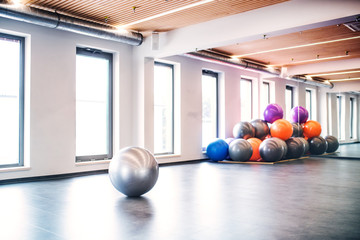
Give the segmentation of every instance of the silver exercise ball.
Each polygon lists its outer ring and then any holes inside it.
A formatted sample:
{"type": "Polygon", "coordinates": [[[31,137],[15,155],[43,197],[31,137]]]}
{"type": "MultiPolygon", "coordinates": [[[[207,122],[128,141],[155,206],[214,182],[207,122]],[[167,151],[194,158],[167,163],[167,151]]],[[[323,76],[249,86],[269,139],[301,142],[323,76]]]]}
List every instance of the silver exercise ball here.
{"type": "Polygon", "coordinates": [[[158,164],[155,158],[152,153],[145,149],[138,147],[128,147],[120,150],[113,158],[109,166],[109,176],[112,183],[115,188],[120,192],[130,197],[138,197],[152,189],[156,182],[158,178],[159,170],[158,164]]]}

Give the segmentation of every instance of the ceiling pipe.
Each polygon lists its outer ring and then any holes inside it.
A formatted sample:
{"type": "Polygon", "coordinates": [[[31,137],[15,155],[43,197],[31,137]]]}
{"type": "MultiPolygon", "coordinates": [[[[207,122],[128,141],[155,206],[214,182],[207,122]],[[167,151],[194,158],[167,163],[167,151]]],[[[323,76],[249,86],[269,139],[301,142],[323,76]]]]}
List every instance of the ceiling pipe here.
{"type": "Polygon", "coordinates": [[[85,35],[99,38],[123,43],[135,46],[141,45],[143,41],[143,35],[139,33],[127,31],[119,31],[116,27],[84,20],[61,14],[55,11],[53,12],[22,5],[15,5],[6,0],[0,0],[0,17],[6,18],[33,24],[45,27],[63,30],[85,35]]]}
{"type": "Polygon", "coordinates": [[[280,74],[280,70],[267,68],[263,65],[259,63],[259,64],[249,61],[237,59],[232,59],[234,58],[224,56],[224,54],[214,52],[214,51],[201,50],[201,51],[187,53],[183,54],[184,56],[204,61],[204,60],[207,61],[235,67],[252,71],[261,72],[267,73],[272,75],[279,76],[280,74]]]}
{"type": "MultiPolygon", "coordinates": [[[[281,77],[281,71],[278,69],[274,69],[268,68],[261,64],[257,64],[254,62],[249,62],[245,60],[238,59],[234,59],[230,57],[226,57],[222,54],[217,54],[212,51],[201,50],[201,51],[187,53],[183,54],[184,56],[204,61],[208,61],[214,63],[218,63],[224,65],[226,65],[243,69],[257,72],[261,72],[273,75],[277,77],[281,77]]],[[[296,76],[291,76],[284,78],[292,81],[300,82],[315,86],[324,87],[330,88],[330,89],[334,87],[333,83],[326,81],[318,81],[310,79],[306,79],[306,77],[296,76]]]]}

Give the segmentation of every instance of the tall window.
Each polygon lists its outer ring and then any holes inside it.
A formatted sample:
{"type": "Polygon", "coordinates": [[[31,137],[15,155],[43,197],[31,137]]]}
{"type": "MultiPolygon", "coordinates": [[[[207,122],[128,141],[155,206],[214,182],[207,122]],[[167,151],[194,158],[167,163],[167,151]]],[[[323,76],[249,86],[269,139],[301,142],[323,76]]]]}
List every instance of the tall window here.
{"type": "Polygon", "coordinates": [[[241,120],[244,121],[251,121],[252,119],[252,111],[253,107],[252,94],[252,81],[248,79],[242,78],[240,81],[240,104],[241,110],[240,108],[241,120]]]}
{"type": "Polygon", "coordinates": [[[170,154],[174,153],[174,69],[173,65],[165,64],[166,63],[155,62],[154,73],[154,154],[170,154]]]}
{"type": "Polygon", "coordinates": [[[356,115],[357,117],[356,104],[356,99],[352,97],[350,97],[350,137],[351,139],[355,139],[357,136],[356,131],[357,133],[357,120],[356,115]]]}
{"type": "Polygon", "coordinates": [[[262,105],[262,110],[266,110],[265,109],[270,103],[270,83],[266,82],[263,82],[262,85],[262,96],[260,97],[262,102],[261,107],[262,105]]]}
{"type": "Polygon", "coordinates": [[[0,168],[5,167],[9,167],[24,166],[24,156],[23,152],[24,148],[24,38],[0,33],[0,115],[0,168]]]}
{"type": "Polygon", "coordinates": [[[202,79],[202,146],[204,150],[211,141],[211,140],[218,137],[218,88],[217,90],[218,84],[218,74],[214,72],[203,70],[202,79]]]}
{"type": "Polygon", "coordinates": [[[77,48],[76,65],[76,161],[82,161],[99,160],[112,158],[112,150],[113,146],[112,135],[112,62],[112,54],[88,48],[77,48]]]}
{"type": "Polygon", "coordinates": [[[286,86],[285,95],[285,99],[286,113],[286,118],[290,119],[290,114],[291,110],[294,106],[294,98],[293,87],[289,86],[286,86]]]}
{"type": "Polygon", "coordinates": [[[338,127],[337,125],[338,131],[338,137],[339,139],[343,139],[343,136],[344,132],[343,134],[342,123],[342,96],[337,96],[337,119],[338,127]]]}
{"type": "Polygon", "coordinates": [[[306,93],[306,108],[308,111],[309,115],[308,119],[313,119],[312,112],[312,94],[311,90],[308,90],[307,88],[306,93]]]}

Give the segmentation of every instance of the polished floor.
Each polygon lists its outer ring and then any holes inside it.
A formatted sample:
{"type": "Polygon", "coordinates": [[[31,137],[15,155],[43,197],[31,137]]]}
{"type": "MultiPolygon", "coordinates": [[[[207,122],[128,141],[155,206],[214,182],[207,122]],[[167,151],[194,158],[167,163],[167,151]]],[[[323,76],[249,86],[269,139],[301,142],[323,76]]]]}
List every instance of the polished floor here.
{"type": "Polygon", "coordinates": [[[161,166],[158,182],[152,190],[140,198],[128,198],[115,190],[111,184],[107,174],[101,174],[63,179],[23,183],[0,185],[0,240],[49,240],[72,239],[77,240],[162,239],[173,240],[182,239],[218,240],[237,239],[307,239],[360,239],[360,161],[355,160],[320,158],[307,158],[286,163],[266,165],[230,164],[205,162],[177,165],[161,166]]]}

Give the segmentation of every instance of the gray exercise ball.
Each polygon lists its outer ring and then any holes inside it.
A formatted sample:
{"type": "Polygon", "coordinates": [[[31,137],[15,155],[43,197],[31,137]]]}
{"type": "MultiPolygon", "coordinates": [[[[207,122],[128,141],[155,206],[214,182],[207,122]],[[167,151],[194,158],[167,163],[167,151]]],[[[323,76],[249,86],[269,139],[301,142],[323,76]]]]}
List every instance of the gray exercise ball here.
{"type": "Polygon", "coordinates": [[[239,161],[243,162],[247,161],[251,158],[253,151],[251,144],[246,140],[244,139],[236,139],[230,143],[229,148],[229,155],[231,160],[235,161],[239,161]]]}
{"type": "Polygon", "coordinates": [[[251,123],[245,121],[241,121],[234,126],[233,130],[233,134],[234,138],[241,138],[246,139],[251,138],[255,136],[255,129],[251,123]]]}
{"type": "MultiPolygon", "coordinates": [[[[281,160],[284,154],[284,149],[282,144],[276,139],[278,138],[267,138],[269,139],[265,139],[260,145],[259,148],[259,152],[262,159],[266,162],[275,162],[281,160]]],[[[283,141],[280,139],[279,139],[279,140],[283,141]]]]}
{"type": "Polygon", "coordinates": [[[130,197],[137,197],[142,195],[152,189],[156,182],[158,178],[159,170],[158,164],[155,158],[152,153],[145,149],[138,147],[128,147],[120,150],[113,158],[109,166],[109,175],[111,182],[116,189],[120,192],[130,197]]]}

